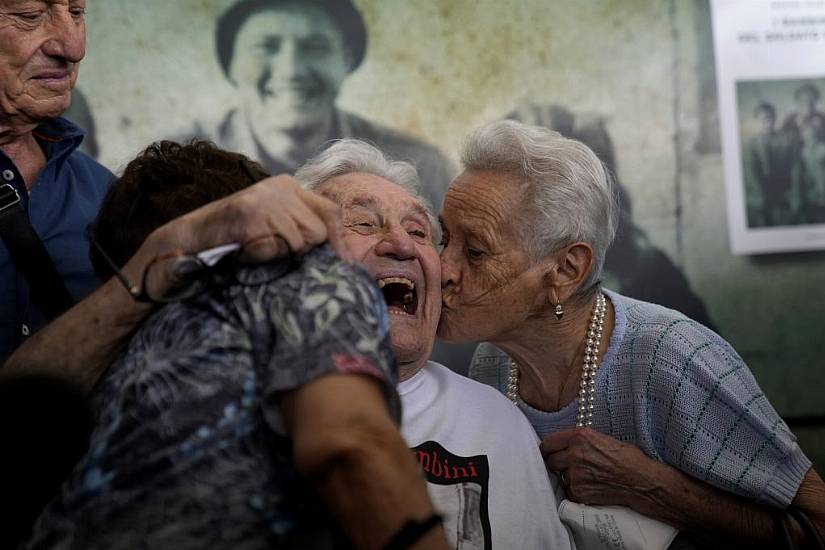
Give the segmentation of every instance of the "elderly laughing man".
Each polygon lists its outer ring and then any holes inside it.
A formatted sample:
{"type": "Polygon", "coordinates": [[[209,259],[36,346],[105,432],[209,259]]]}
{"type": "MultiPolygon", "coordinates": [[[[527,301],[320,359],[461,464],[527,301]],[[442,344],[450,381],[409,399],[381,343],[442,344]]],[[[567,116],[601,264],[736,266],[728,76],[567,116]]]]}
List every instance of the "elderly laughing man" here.
{"type": "Polygon", "coordinates": [[[413,448],[426,477],[433,504],[445,515],[445,528],[449,541],[459,548],[569,548],[569,536],[559,521],[551,485],[536,449],[536,437],[517,409],[496,391],[459,375],[429,360],[441,311],[441,274],[438,252],[434,245],[436,229],[428,206],[422,197],[415,169],[407,163],[389,161],[378,149],[357,140],[341,140],[297,171],[296,180],[342,206],[344,239],[355,258],[366,266],[382,289],[390,312],[392,346],[399,364],[399,391],[402,402],[402,433],[413,448]]]}

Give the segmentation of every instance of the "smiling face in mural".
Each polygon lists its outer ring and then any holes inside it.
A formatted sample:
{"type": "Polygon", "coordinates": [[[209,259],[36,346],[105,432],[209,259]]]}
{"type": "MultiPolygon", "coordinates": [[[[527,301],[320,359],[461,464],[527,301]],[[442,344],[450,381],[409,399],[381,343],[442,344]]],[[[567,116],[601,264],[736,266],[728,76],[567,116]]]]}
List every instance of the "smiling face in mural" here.
{"type": "Polygon", "coordinates": [[[335,100],[342,83],[351,70],[351,57],[342,34],[329,14],[322,9],[307,3],[291,2],[266,9],[251,16],[240,29],[236,38],[233,57],[229,71],[230,77],[241,93],[246,117],[259,141],[263,143],[274,133],[289,133],[299,140],[302,134],[311,133],[315,127],[331,120],[335,100]]]}

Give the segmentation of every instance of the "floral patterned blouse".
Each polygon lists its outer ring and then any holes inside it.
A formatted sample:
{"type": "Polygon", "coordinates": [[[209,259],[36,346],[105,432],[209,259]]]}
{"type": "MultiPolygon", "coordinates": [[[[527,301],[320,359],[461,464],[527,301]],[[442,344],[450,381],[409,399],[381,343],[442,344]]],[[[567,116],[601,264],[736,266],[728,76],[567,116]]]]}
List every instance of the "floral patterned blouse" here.
{"type": "Polygon", "coordinates": [[[171,304],[159,310],[143,324],[97,388],[94,398],[96,422],[89,449],[61,490],[37,522],[29,548],[118,549],[203,549],[324,548],[332,545],[331,523],[308,482],[299,477],[291,464],[291,448],[277,403],[278,394],[301,386],[325,374],[342,372],[365,373],[380,379],[392,417],[400,422],[400,404],[395,388],[397,369],[389,343],[389,324],[383,298],[369,275],[360,268],[340,261],[328,247],[321,247],[302,258],[234,270],[232,283],[184,303],[171,304]]]}

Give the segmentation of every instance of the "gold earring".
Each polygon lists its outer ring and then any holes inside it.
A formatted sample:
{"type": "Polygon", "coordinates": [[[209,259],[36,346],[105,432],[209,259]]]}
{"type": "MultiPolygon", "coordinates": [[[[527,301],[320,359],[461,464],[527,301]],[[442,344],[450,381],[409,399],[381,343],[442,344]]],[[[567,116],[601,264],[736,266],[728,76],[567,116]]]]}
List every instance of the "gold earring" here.
{"type": "Polygon", "coordinates": [[[559,320],[563,317],[564,313],[563,307],[561,303],[557,302],[554,313],[557,319],[558,320],[559,320]]]}

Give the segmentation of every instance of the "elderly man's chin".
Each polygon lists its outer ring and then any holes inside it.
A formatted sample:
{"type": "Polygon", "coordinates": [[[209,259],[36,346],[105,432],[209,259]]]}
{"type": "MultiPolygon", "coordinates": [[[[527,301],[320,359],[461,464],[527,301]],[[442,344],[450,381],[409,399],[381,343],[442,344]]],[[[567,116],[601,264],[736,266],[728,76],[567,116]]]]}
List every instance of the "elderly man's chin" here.
{"type": "Polygon", "coordinates": [[[404,319],[394,319],[391,313],[390,320],[390,337],[393,350],[397,360],[401,363],[412,363],[420,361],[423,363],[429,358],[434,340],[434,334],[430,334],[421,327],[415,325],[404,319]]]}
{"type": "Polygon", "coordinates": [[[30,93],[14,102],[16,106],[19,118],[24,120],[25,122],[40,123],[46,119],[55,118],[61,115],[69,108],[71,101],[71,88],[67,88],[62,91],[48,89],[45,94],[43,90],[37,90],[36,93],[30,93]]]}

